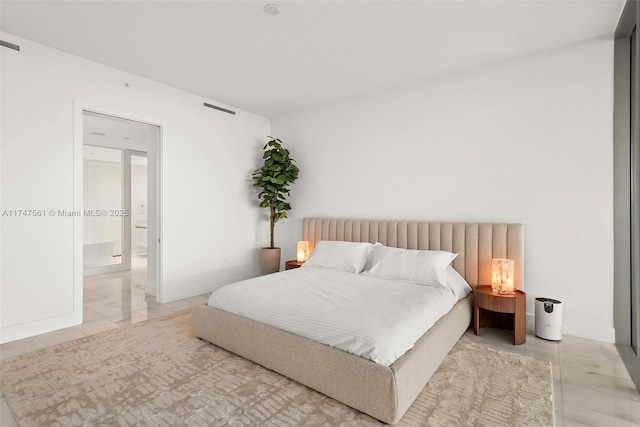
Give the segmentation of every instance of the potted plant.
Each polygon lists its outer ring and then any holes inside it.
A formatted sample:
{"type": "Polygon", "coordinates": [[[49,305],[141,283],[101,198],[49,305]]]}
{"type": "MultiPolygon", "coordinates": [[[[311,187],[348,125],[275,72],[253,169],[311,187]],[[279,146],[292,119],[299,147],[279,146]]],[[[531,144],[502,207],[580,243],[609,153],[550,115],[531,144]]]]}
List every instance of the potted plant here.
{"type": "Polygon", "coordinates": [[[294,160],[290,156],[288,150],[282,147],[282,140],[275,138],[270,139],[263,148],[264,152],[263,156],[264,162],[262,166],[254,171],[252,175],[254,186],[260,189],[259,197],[261,208],[269,208],[270,228],[270,246],[260,250],[260,261],[262,273],[267,274],[278,272],[280,268],[281,249],[274,246],[274,231],[275,223],[287,217],[287,211],[291,209],[291,205],[287,202],[287,198],[290,194],[289,185],[293,184],[298,177],[299,169],[294,164],[294,160]]]}

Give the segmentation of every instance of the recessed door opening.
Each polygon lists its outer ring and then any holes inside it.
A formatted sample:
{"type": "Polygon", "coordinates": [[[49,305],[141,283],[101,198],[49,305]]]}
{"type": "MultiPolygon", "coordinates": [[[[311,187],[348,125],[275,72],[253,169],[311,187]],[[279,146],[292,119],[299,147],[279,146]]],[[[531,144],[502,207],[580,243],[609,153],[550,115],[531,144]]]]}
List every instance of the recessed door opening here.
{"type": "Polygon", "coordinates": [[[157,126],[91,112],[83,111],[83,146],[82,207],[83,301],[84,323],[92,322],[98,319],[103,323],[126,324],[142,321],[155,314],[159,308],[156,301],[159,265],[159,148],[160,130],[157,126]]]}

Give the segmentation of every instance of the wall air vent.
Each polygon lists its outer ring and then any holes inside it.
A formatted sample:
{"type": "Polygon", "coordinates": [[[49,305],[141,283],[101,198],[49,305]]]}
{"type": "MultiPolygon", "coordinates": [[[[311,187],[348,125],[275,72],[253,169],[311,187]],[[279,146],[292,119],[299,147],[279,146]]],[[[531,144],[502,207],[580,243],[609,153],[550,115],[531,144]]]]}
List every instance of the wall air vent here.
{"type": "Polygon", "coordinates": [[[205,103],[202,104],[206,107],[218,110],[229,114],[233,115],[237,114],[234,111],[220,107],[210,104],[205,102],[205,103]]]}
{"type": "Polygon", "coordinates": [[[20,46],[9,42],[3,41],[5,40],[0,40],[0,46],[1,46],[18,51],[20,51],[20,46]]]}

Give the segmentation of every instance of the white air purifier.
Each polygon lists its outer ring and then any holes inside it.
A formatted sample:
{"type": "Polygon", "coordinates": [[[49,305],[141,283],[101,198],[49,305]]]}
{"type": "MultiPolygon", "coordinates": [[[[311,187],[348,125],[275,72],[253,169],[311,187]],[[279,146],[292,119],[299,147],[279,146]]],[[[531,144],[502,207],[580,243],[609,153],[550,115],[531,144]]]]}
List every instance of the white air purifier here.
{"type": "Polygon", "coordinates": [[[562,305],[560,301],[548,298],[536,298],[535,303],[535,335],[546,340],[559,341],[562,339],[562,305]]]}

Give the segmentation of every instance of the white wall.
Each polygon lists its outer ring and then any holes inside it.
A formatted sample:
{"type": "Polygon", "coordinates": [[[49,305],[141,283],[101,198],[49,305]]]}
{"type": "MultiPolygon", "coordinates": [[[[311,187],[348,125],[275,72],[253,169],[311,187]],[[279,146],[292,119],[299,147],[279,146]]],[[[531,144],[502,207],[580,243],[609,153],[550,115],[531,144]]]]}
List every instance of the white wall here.
{"type": "Polygon", "coordinates": [[[528,313],[533,313],[534,297],[551,297],[563,301],[564,333],[613,342],[612,114],[613,96],[613,40],[596,40],[433,80],[427,84],[386,92],[272,120],[272,134],[284,140],[301,170],[299,181],[293,189],[291,218],[277,224],[276,237],[283,250],[283,259],[295,258],[295,241],[301,238],[301,219],[306,216],[347,217],[524,223],[525,229],[525,285],[528,313]]]}
{"type": "MultiPolygon", "coordinates": [[[[83,164],[84,169],[83,178],[83,210],[122,209],[123,191],[122,181],[123,177],[122,164],[114,162],[90,160],[84,159],[83,164]]],[[[111,261],[107,265],[113,262],[123,263],[123,248],[122,239],[124,222],[122,217],[114,216],[95,217],[87,216],[83,218],[83,243],[94,242],[113,242],[113,256],[120,256],[120,258],[111,261]]]]}
{"type": "MultiPolygon", "coordinates": [[[[21,52],[1,48],[1,150],[2,209],[72,209],[78,202],[74,197],[74,163],[83,158],[74,151],[74,105],[162,126],[162,237],[164,300],[170,301],[210,291],[224,284],[256,274],[259,270],[257,251],[266,241],[268,229],[261,217],[250,180],[250,173],[258,164],[260,151],[271,126],[268,119],[243,111],[234,116],[203,107],[203,101],[218,103],[3,33],[1,39],[21,45],[21,52]]],[[[80,323],[82,319],[82,294],[73,290],[82,278],[81,265],[74,270],[74,218],[42,217],[2,217],[1,303],[1,342],[8,341],[80,323]]]]}

